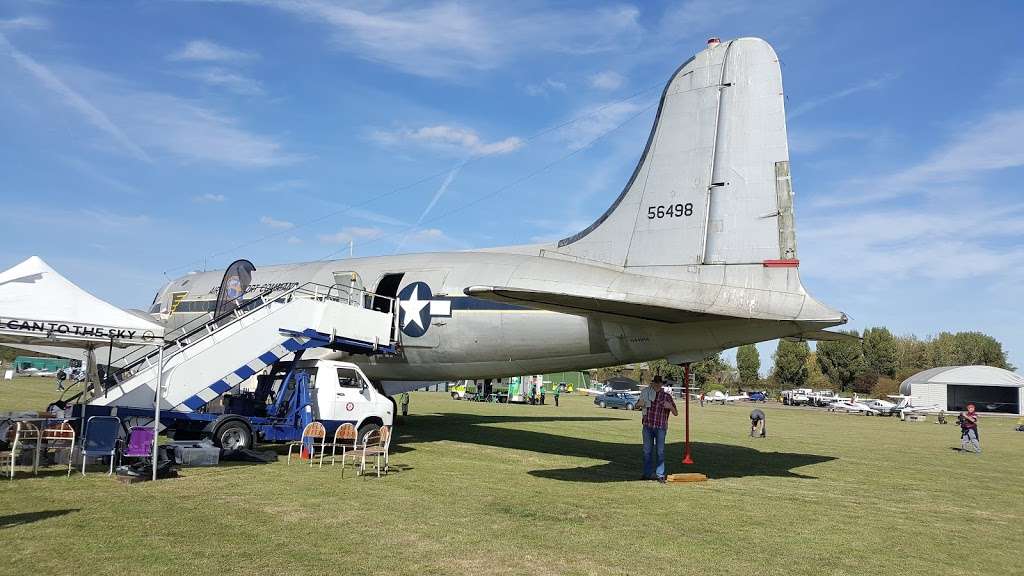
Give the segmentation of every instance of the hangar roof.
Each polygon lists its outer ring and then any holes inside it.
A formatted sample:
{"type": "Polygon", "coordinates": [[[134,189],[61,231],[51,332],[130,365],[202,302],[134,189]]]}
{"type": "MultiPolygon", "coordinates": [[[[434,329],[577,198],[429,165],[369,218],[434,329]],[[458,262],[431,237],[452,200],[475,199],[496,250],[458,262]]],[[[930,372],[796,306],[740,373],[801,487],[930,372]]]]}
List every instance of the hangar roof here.
{"type": "Polygon", "coordinates": [[[920,372],[906,379],[901,385],[901,390],[913,384],[928,383],[985,386],[1024,387],[1024,379],[1021,375],[1004,369],[988,366],[953,366],[934,368],[920,372]]]}

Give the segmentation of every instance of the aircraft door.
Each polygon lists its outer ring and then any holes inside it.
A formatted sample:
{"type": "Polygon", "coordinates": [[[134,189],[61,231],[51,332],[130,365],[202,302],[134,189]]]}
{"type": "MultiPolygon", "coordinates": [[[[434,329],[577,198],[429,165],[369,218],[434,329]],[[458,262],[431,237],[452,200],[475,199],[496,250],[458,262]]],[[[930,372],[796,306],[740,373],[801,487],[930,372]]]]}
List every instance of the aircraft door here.
{"type": "Polygon", "coordinates": [[[367,295],[362,279],[358,273],[353,271],[340,271],[333,273],[335,283],[332,289],[331,295],[339,294],[342,299],[346,299],[353,304],[358,304],[364,307],[369,307],[367,295]]]}
{"type": "Polygon", "coordinates": [[[336,367],[336,376],[338,384],[335,392],[334,407],[334,420],[359,422],[371,411],[372,406],[369,385],[355,369],[344,367],[336,367]]]}

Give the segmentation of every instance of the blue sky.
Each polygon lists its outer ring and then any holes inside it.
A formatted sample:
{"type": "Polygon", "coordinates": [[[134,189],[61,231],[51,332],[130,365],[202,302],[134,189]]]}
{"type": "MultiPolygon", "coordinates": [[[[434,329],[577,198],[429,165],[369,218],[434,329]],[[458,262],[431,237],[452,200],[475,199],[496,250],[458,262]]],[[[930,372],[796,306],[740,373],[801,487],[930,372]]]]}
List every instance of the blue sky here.
{"type": "MultiPolygon", "coordinates": [[[[345,256],[351,239],[357,255],[468,248],[556,239],[584,227],[616,197],[641,153],[661,87],[678,64],[702,48],[707,37],[761,36],[773,44],[783,61],[802,277],[812,295],[849,313],[854,329],[883,324],[899,334],[981,329],[1003,341],[1014,364],[1024,367],[1024,196],[1020,183],[1024,168],[1024,5],[1013,2],[832,2],[719,0],[670,3],[473,2],[153,1],[94,3],[7,0],[0,7],[0,182],[4,227],[0,269],[36,253],[93,293],[125,307],[145,307],[164,280],[201,268],[220,268],[238,256],[263,264],[345,256]]],[[[761,346],[766,366],[773,345],[761,346]]]]}

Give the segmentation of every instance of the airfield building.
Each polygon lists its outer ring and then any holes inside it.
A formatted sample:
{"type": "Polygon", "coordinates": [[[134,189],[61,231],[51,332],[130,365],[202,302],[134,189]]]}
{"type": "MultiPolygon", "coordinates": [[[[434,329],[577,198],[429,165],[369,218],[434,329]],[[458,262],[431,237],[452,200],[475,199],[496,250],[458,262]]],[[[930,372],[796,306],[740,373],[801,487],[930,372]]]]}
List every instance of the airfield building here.
{"type": "Polygon", "coordinates": [[[934,405],[945,406],[948,411],[963,411],[968,403],[973,402],[979,412],[988,412],[1024,415],[1024,377],[1004,369],[987,366],[956,366],[934,368],[917,373],[901,383],[900,393],[914,396],[913,405],[934,405]]]}

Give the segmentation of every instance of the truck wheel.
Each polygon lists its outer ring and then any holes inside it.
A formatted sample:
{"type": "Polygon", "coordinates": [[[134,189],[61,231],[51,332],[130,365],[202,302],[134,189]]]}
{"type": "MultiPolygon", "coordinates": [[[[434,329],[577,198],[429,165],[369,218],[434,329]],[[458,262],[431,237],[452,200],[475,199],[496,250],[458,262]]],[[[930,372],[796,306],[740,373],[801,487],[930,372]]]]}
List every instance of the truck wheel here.
{"type": "Polygon", "coordinates": [[[358,429],[358,437],[357,442],[361,444],[364,442],[367,435],[372,432],[380,429],[380,425],[373,423],[367,423],[358,429]]]}
{"type": "Polygon", "coordinates": [[[628,404],[627,403],[626,408],[629,411],[633,411],[634,409],[634,405],[632,404],[628,404]]]}
{"type": "Polygon", "coordinates": [[[606,407],[606,403],[603,401],[599,402],[599,408],[604,408],[606,407]]]}
{"type": "Polygon", "coordinates": [[[235,450],[248,449],[252,447],[252,434],[248,427],[243,423],[234,419],[222,425],[215,431],[213,438],[215,445],[226,450],[235,450]]]}

